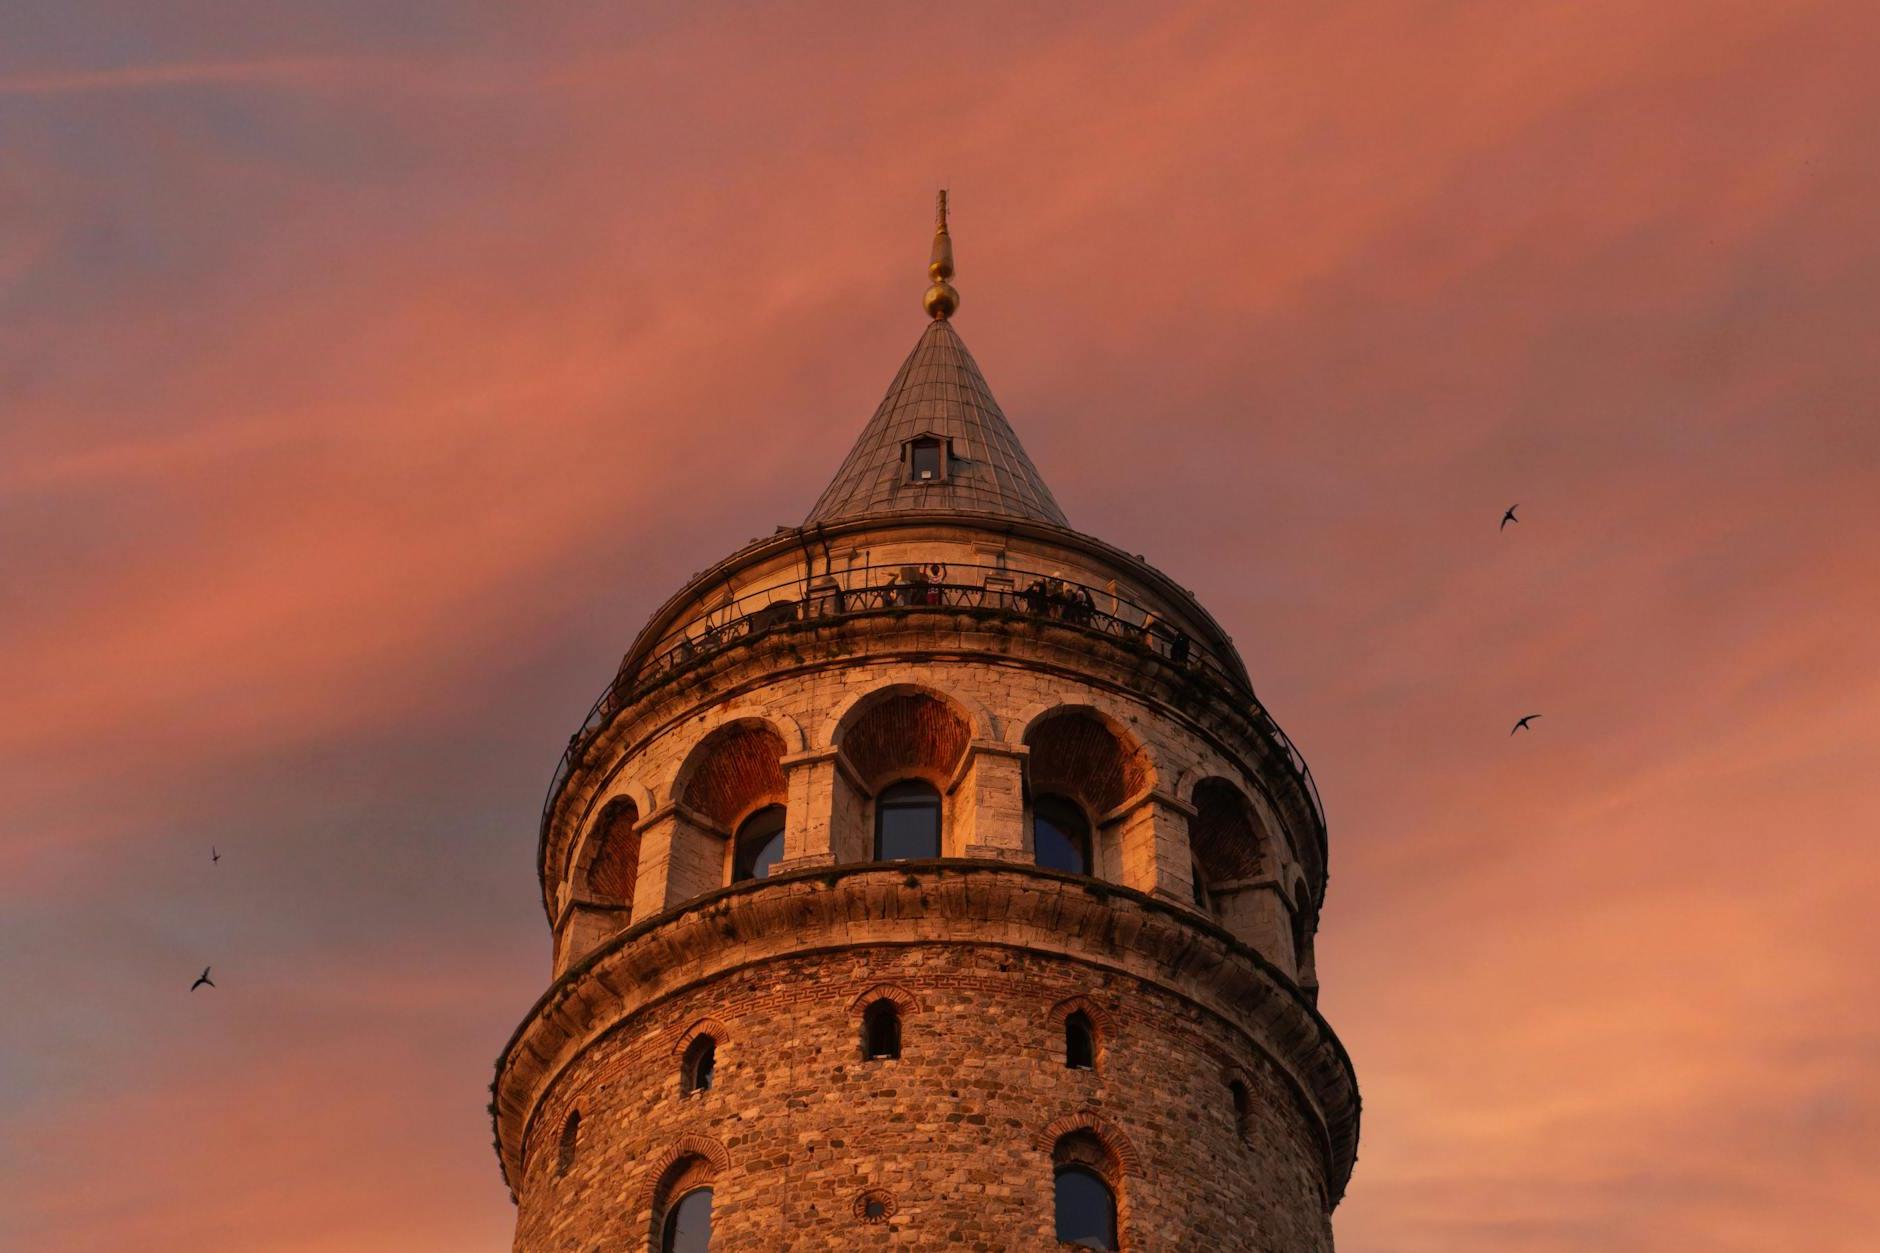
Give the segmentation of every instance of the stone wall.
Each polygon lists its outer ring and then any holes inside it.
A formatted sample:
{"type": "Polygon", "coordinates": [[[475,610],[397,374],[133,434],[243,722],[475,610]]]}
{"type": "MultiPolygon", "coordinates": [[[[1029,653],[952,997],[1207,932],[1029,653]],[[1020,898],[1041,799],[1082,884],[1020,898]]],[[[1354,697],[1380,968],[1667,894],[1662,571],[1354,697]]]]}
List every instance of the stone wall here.
{"type": "Polygon", "coordinates": [[[1090,1125],[1120,1149],[1121,1236],[1127,1249],[1308,1251],[1331,1248],[1321,1149],[1296,1096],[1239,1032],[1193,1005],[1129,975],[1005,946],[912,943],[773,960],[742,968],[646,1008],[596,1041],[556,1081],[532,1126],[523,1167],[516,1248],[527,1253],[646,1248],[656,1219],[653,1186],[679,1146],[720,1145],[724,1162],[713,1178],[714,1247],[730,1250],[899,1248],[1054,1249],[1052,1144],[1062,1132],[1090,1125]],[[891,989],[906,995],[900,1059],[863,1061],[859,1038],[861,1006],[891,989]],[[1097,1070],[1067,1069],[1060,1004],[1081,997],[1099,1029],[1097,1070]],[[681,1094],[680,1056],[700,1025],[717,1036],[717,1073],[708,1092],[681,1094]],[[572,1166],[558,1170],[557,1142],[571,1112],[579,1110],[579,1134],[572,1166]],[[858,1217],[856,1199],[872,1189],[886,1196],[891,1213],[879,1224],[858,1217]],[[1253,1097],[1238,1117],[1228,1084],[1239,1077],[1253,1097]]]}

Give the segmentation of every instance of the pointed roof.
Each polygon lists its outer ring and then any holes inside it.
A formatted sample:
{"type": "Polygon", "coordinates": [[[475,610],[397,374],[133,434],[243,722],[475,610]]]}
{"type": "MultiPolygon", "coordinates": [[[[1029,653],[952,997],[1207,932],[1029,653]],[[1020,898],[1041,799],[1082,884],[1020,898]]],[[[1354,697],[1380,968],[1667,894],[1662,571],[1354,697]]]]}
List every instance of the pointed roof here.
{"type": "Polygon", "coordinates": [[[1069,526],[1066,518],[1001,411],[975,361],[947,319],[938,318],[929,324],[837,473],[805,520],[805,526],[866,514],[893,511],[976,511],[1069,526]],[[919,435],[933,435],[949,442],[951,455],[943,476],[930,482],[913,482],[904,458],[905,444],[919,435]]]}

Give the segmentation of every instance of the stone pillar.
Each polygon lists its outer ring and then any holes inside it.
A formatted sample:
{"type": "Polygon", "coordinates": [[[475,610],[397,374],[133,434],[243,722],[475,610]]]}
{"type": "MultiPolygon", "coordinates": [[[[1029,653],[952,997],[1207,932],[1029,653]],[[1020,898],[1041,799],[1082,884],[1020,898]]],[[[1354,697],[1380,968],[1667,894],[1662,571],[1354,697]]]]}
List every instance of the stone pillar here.
{"type": "Polygon", "coordinates": [[[869,859],[872,853],[872,834],[868,829],[867,794],[836,747],[784,756],[781,763],[786,773],[787,801],[784,854],[773,870],[778,873],[869,859]]]}
{"type": "Polygon", "coordinates": [[[567,904],[554,931],[554,971],[557,976],[612,936],[630,925],[631,909],[618,905],[605,905],[575,898],[567,904]]]}
{"type": "Polygon", "coordinates": [[[639,867],[631,921],[637,923],[682,902],[723,886],[726,881],[725,859],[729,836],[708,819],[675,802],[668,802],[644,818],[637,827],[641,839],[639,867]]]}
{"type": "Polygon", "coordinates": [[[967,747],[959,769],[948,789],[948,820],[942,852],[946,856],[996,859],[1030,864],[1035,860],[1031,832],[1025,818],[1024,791],[1024,766],[1029,753],[1028,746],[976,739],[967,747]]]}
{"type": "Polygon", "coordinates": [[[1193,907],[1192,859],[1188,837],[1188,824],[1195,812],[1194,808],[1161,791],[1149,791],[1104,816],[1099,824],[1106,853],[1105,873],[1127,886],[1186,907],[1193,907]]]}
{"type": "Polygon", "coordinates": [[[1290,911],[1276,881],[1269,879],[1245,879],[1212,884],[1209,888],[1209,902],[1222,926],[1276,965],[1298,976],[1298,961],[1292,947],[1290,911]]]}

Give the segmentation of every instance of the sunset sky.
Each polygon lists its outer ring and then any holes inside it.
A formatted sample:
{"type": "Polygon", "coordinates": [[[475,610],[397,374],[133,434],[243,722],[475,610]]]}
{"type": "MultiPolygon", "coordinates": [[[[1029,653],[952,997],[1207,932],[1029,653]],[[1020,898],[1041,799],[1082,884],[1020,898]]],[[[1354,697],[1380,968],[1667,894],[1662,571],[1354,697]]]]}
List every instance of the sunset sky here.
{"type": "Polygon", "coordinates": [[[1353,1055],[1365,1103],[1358,1167],[1334,1223],[1341,1253],[1872,1250],[1880,1205],[1880,7],[1868,2],[1522,0],[1188,5],[569,5],[463,0],[25,0],[0,7],[0,1249],[470,1253],[507,1249],[513,1223],[484,1112],[493,1059],[550,974],[532,854],[554,759],[649,612],[695,570],[806,512],[917,338],[934,188],[952,187],[961,333],[1074,526],[1144,555],[1197,594],[1236,638],[1263,698],[1309,757],[1329,813],[1332,875],[1319,946],[1322,1007],[1353,1055]]]}

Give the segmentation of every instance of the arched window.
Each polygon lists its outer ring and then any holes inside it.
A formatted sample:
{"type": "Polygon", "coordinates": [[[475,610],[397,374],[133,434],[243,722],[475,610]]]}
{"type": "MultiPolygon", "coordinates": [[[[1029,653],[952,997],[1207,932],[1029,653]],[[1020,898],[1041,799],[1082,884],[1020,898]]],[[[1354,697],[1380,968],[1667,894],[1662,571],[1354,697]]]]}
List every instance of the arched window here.
{"type": "Polygon", "coordinates": [[[712,1188],[700,1187],[686,1193],[670,1206],[663,1224],[660,1248],[661,1253],[708,1253],[712,1235],[712,1188]]]}
{"type": "Polygon", "coordinates": [[[784,844],[785,807],[773,805],[759,810],[746,819],[740,826],[735,839],[732,882],[767,878],[774,864],[782,857],[784,844]]]}
{"type": "Polygon", "coordinates": [[[1065,1064],[1068,1069],[1095,1069],[1096,1041],[1094,1027],[1088,1015],[1079,1010],[1071,1013],[1065,1018],[1065,1064]]]}
{"type": "Polygon", "coordinates": [[[1039,866],[1074,874],[1088,874],[1091,870],[1091,845],[1089,825],[1081,808],[1070,800],[1057,796],[1040,796],[1033,805],[1034,858],[1039,866]]]}
{"type": "Polygon", "coordinates": [[[893,1001],[884,998],[869,1005],[864,1012],[862,1020],[863,1054],[865,1060],[898,1059],[901,1055],[900,1011],[893,1001]]]}
{"type": "Polygon", "coordinates": [[[1055,1202],[1056,1236],[1060,1243],[1087,1249],[1114,1251],[1118,1249],[1115,1199],[1108,1184],[1096,1171],[1085,1165],[1059,1165],[1055,1180],[1055,1202]]]}
{"type": "Polygon", "coordinates": [[[570,1112],[563,1126],[558,1148],[557,1175],[564,1174],[575,1164],[578,1147],[580,1115],[578,1109],[570,1112]]]}
{"type": "Polygon", "coordinates": [[[905,780],[884,788],[876,799],[876,822],[875,859],[882,861],[936,858],[940,855],[941,797],[935,788],[922,780],[905,780]]]}
{"type": "Polygon", "coordinates": [[[693,1040],[687,1048],[682,1061],[682,1091],[687,1094],[709,1090],[712,1086],[715,1072],[715,1041],[710,1035],[702,1034],[693,1040]]]}

